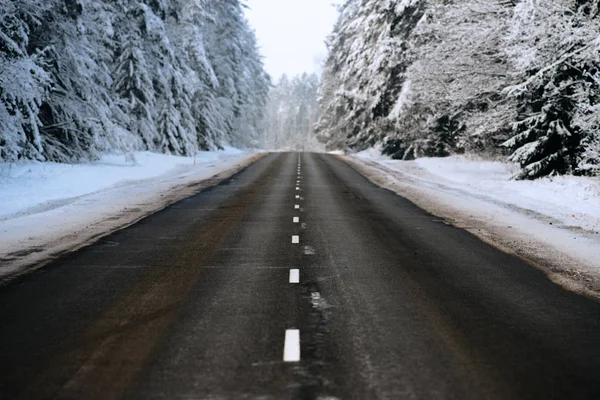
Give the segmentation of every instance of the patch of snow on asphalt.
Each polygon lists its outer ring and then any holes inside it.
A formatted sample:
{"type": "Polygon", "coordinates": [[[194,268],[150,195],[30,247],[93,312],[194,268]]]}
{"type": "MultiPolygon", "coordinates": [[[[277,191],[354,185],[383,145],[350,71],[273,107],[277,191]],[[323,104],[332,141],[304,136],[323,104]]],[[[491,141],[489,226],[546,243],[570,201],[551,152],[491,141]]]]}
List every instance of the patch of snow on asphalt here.
{"type": "Polygon", "coordinates": [[[214,184],[242,168],[259,155],[226,147],[224,151],[204,152],[198,153],[195,165],[193,158],[166,155],[147,152],[138,152],[131,155],[107,155],[95,162],[84,164],[67,164],[28,162],[9,164],[0,162],[0,277],[9,276],[29,266],[86,243],[116,229],[130,224],[151,213],[200,190],[206,180],[206,185],[214,184]]]}
{"type": "Polygon", "coordinates": [[[480,160],[463,156],[456,156],[444,158],[424,158],[411,161],[393,160],[380,154],[379,150],[372,149],[345,158],[376,183],[400,194],[433,214],[447,219],[457,226],[465,228],[490,243],[528,259],[546,270],[552,278],[568,286],[576,284],[578,289],[588,289],[600,293],[600,179],[569,176],[549,177],[533,181],[515,181],[510,179],[518,169],[517,164],[480,160]]]}

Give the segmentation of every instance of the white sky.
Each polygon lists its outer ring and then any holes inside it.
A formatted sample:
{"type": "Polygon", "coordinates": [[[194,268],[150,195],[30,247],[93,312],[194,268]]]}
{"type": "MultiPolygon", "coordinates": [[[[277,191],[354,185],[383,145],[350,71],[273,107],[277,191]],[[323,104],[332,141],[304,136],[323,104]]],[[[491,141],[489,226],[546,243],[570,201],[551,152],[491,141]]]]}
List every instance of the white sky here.
{"type": "Polygon", "coordinates": [[[246,13],[251,25],[255,29],[264,59],[266,69],[275,82],[284,73],[291,76],[305,72],[318,72],[318,59],[324,59],[326,52],[325,39],[330,34],[337,19],[337,12],[333,5],[334,0],[247,0],[248,9],[246,13]]]}

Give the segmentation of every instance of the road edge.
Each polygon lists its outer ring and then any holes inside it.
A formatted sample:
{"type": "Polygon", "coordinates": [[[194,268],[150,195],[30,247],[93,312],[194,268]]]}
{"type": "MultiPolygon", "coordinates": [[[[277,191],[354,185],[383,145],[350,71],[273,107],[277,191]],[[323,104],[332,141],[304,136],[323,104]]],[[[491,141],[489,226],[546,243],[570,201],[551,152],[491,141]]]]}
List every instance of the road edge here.
{"type": "MultiPolygon", "coordinates": [[[[86,235],[86,228],[82,228],[74,234],[49,242],[43,252],[32,252],[12,262],[7,263],[2,266],[10,270],[0,275],[0,287],[16,279],[43,268],[57,259],[61,257],[97,242],[107,236],[136,224],[145,218],[163,210],[180,201],[200,193],[205,190],[216,186],[236,175],[269,154],[265,152],[252,155],[233,166],[210,177],[192,183],[188,182],[175,185],[169,190],[168,195],[157,193],[151,206],[136,212],[116,212],[105,216],[94,225],[100,228],[91,231],[86,235]],[[101,227],[106,224],[106,228],[101,227]]],[[[24,248],[22,252],[26,252],[28,248],[24,248]]]]}
{"type": "Polygon", "coordinates": [[[470,215],[445,202],[433,198],[415,185],[405,184],[396,179],[382,179],[382,171],[350,155],[332,155],[348,165],[371,182],[377,186],[390,191],[402,197],[429,213],[446,221],[457,228],[465,230],[481,240],[503,252],[517,257],[532,267],[544,273],[553,282],[567,290],[600,302],[600,275],[596,275],[589,272],[590,266],[572,258],[567,254],[561,253],[561,260],[557,261],[554,257],[558,251],[554,249],[548,252],[538,251],[536,255],[528,248],[536,247],[540,249],[549,248],[546,244],[536,242],[535,238],[530,238],[531,244],[527,247],[515,241],[515,237],[498,229],[475,215],[470,215]],[[561,261],[569,265],[571,269],[565,268],[561,261]],[[532,247],[531,243],[536,243],[532,247]]]}

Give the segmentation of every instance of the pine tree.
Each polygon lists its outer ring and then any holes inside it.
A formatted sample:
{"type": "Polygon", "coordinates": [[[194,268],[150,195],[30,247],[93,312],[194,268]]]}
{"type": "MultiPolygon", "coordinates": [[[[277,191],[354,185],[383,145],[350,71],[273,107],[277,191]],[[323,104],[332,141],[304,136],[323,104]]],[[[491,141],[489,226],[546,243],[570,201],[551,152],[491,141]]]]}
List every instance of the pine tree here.
{"type": "Polygon", "coordinates": [[[209,150],[227,143],[238,146],[255,145],[262,122],[269,85],[253,33],[244,18],[241,0],[225,0],[216,3],[204,0],[7,0],[0,4],[0,161],[12,161],[22,158],[67,162],[93,160],[105,151],[127,151],[139,149],[189,155],[200,149],[209,150]]]}
{"type": "Polygon", "coordinates": [[[152,114],[155,101],[155,95],[146,60],[140,45],[140,32],[132,31],[120,40],[121,44],[114,74],[114,82],[113,87],[115,92],[122,100],[120,104],[126,114],[130,116],[130,124],[127,128],[141,138],[146,148],[155,150],[159,144],[152,114]]]}
{"type": "Polygon", "coordinates": [[[577,172],[583,155],[586,151],[582,144],[592,144],[600,122],[596,106],[600,100],[600,63],[597,56],[600,49],[600,37],[596,30],[598,1],[549,1],[544,8],[524,3],[517,5],[514,16],[513,29],[508,39],[509,50],[515,57],[513,62],[523,82],[508,88],[507,93],[516,99],[518,104],[518,117],[513,126],[514,136],[502,145],[513,150],[509,160],[520,163],[522,169],[514,178],[521,179],[533,179],[545,175],[577,172]],[[570,13],[559,12],[567,7],[570,13]],[[533,53],[534,57],[522,55],[533,53]]]}
{"type": "Polygon", "coordinates": [[[0,161],[13,161],[23,158],[44,160],[42,140],[39,128],[40,122],[38,117],[40,105],[47,94],[50,83],[50,75],[46,72],[47,48],[40,48],[30,52],[28,49],[32,32],[39,28],[50,9],[50,5],[43,1],[31,0],[27,1],[9,0],[0,3],[0,161]]]}
{"type": "Polygon", "coordinates": [[[260,110],[257,114],[254,109],[263,109],[266,104],[270,79],[264,71],[254,35],[243,15],[243,10],[240,2],[236,0],[223,0],[208,7],[205,22],[205,33],[207,54],[218,82],[215,101],[217,113],[212,116],[216,124],[227,133],[229,144],[256,145],[258,122],[262,117],[260,110]]]}
{"type": "MultiPolygon", "coordinates": [[[[572,99],[574,88],[569,79],[561,74],[556,74],[553,82],[545,82],[539,87],[537,92],[528,92],[523,95],[520,115],[522,119],[514,124],[513,129],[517,134],[502,145],[514,150],[508,160],[521,164],[522,170],[516,175],[516,179],[533,179],[541,176],[553,174],[563,174],[573,171],[576,166],[577,154],[580,150],[581,132],[571,124],[573,111],[576,106],[572,99]]],[[[562,72],[566,75],[578,73],[567,68],[562,72]]]]}
{"type": "Polygon", "coordinates": [[[390,125],[386,119],[394,110],[394,106],[401,93],[405,80],[405,72],[410,63],[406,58],[408,43],[413,31],[424,14],[426,1],[422,0],[394,2],[390,1],[362,0],[348,0],[340,9],[340,17],[328,42],[330,53],[325,65],[320,110],[321,118],[318,125],[319,136],[331,146],[340,146],[357,150],[361,150],[374,145],[383,139],[390,125]]]}
{"type": "Polygon", "coordinates": [[[304,74],[294,77],[290,80],[286,75],[281,76],[277,84],[272,87],[269,98],[265,128],[264,146],[268,148],[287,148],[321,150],[313,135],[315,123],[318,117],[317,104],[318,90],[320,82],[319,77],[315,74],[304,74]]]}
{"type": "Polygon", "coordinates": [[[562,0],[503,2],[489,0],[418,0],[394,1],[348,0],[340,9],[340,17],[328,42],[330,52],[324,69],[318,128],[320,139],[331,147],[359,150],[382,143],[384,153],[404,160],[427,156],[444,156],[468,151],[495,155],[512,153],[508,160],[520,163],[523,168],[516,178],[531,179],[550,174],[572,173],[589,175],[598,173],[600,162],[597,158],[600,126],[600,75],[598,21],[600,8],[598,0],[562,0]]]}
{"type": "Polygon", "coordinates": [[[172,29],[178,48],[182,50],[182,55],[188,68],[183,78],[187,82],[180,88],[185,96],[181,101],[186,105],[180,109],[187,113],[186,119],[193,121],[196,139],[198,149],[207,150],[219,146],[220,139],[226,134],[214,119],[217,112],[215,91],[219,83],[207,54],[205,40],[205,33],[202,28],[205,24],[207,6],[204,0],[186,0],[176,2],[173,7],[173,15],[176,21],[172,29]]]}
{"type": "Polygon", "coordinates": [[[49,56],[51,60],[48,69],[52,77],[52,87],[41,108],[40,116],[44,153],[47,158],[55,161],[70,162],[97,158],[98,152],[107,150],[118,141],[113,138],[115,132],[112,122],[112,101],[110,93],[111,76],[107,63],[111,57],[106,37],[102,36],[106,26],[101,14],[108,11],[103,5],[87,0],[72,0],[68,1],[57,1],[52,8],[52,16],[48,18],[36,38],[42,43],[53,43],[49,56]]]}

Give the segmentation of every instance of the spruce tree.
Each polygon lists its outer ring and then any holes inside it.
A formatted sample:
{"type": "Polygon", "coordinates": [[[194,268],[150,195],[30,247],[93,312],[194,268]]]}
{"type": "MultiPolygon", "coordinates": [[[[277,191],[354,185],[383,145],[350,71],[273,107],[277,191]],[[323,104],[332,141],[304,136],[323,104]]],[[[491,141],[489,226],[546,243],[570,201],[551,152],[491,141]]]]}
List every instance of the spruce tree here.
{"type": "Polygon", "coordinates": [[[7,0],[0,3],[0,161],[15,161],[22,158],[45,160],[39,121],[40,106],[49,89],[50,76],[46,70],[47,65],[47,47],[41,47],[30,50],[30,41],[32,33],[39,29],[50,10],[51,5],[42,0],[7,0]]]}

